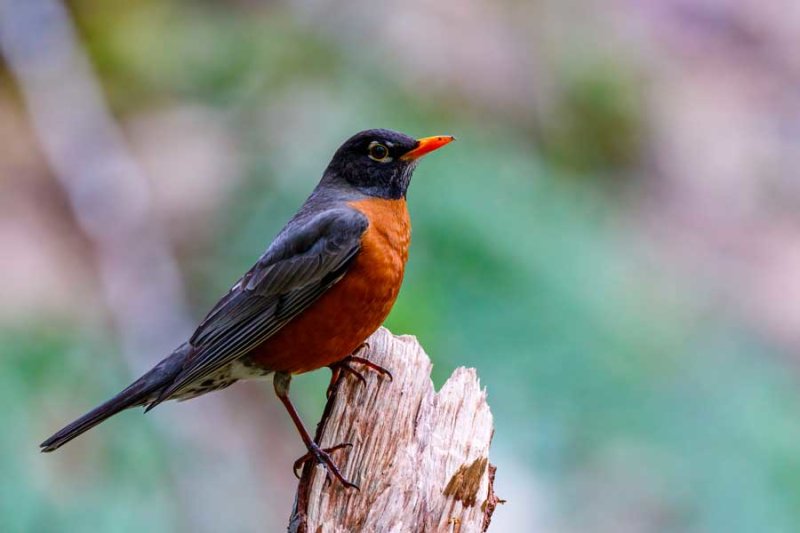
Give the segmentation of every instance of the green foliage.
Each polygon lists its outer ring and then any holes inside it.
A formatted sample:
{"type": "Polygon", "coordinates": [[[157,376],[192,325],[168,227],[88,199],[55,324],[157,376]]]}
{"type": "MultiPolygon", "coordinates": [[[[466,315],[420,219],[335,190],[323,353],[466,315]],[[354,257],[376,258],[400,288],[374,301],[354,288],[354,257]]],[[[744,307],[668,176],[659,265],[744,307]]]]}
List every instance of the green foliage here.
{"type": "Polygon", "coordinates": [[[41,326],[38,330],[0,332],[0,351],[6,355],[0,375],[0,400],[3,406],[2,420],[5,430],[0,445],[0,527],[7,532],[114,531],[174,531],[168,501],[169,481],[165,476],[165,452],[157,447],[144,419],[129,416],[108,422],[108,431],[96,435],[87,455],[76,455],[75,449],[66,448],[57,454],[41,455],[37,444],[66,422],[92,406],[90,402],[117,392],[126,384],[123,370],[106,355],[114,350],[107,342],[95,342],[77,332],[41,326]]]}

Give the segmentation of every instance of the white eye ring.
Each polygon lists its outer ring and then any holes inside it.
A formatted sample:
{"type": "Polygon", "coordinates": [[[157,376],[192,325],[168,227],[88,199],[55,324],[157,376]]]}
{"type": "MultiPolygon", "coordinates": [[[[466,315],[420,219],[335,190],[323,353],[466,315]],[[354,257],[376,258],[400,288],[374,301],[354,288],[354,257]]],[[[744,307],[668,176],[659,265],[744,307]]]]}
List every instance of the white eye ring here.
{"type": "Polygon", "coordinates": [[[389,156],[389,149],[385,145],[380,143],[376,141],[372,141],[368,147],[368,156],[372,159],[378,162],[385,163],[392,161],[392,157],[389,156]]]}

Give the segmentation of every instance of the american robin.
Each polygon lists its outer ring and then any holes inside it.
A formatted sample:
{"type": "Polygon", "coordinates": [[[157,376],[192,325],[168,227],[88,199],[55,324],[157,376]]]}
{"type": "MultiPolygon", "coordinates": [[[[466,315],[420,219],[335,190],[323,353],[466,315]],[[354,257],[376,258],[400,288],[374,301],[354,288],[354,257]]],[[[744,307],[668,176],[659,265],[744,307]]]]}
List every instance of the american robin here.
{"type": "Polygon", "coordinates": [[[347,444],[323,450],[310,438],[288,396],[291,376],[325,367],[357,373],[350,365],[357,362],[388,374],[385,370],[353,354],[387,317],[401,287],[410,241],[410,223],[405,197],[418,158],[453,141],[451,135],[415,139],[392,130],[374,129],[355,134],[337,150],[315,189],[254,265],[210,311],[187,342],[114,397],[65,427],[40,445],[43,452],[51,452],[106,419],[130,407],[145,406],[147,411],[166,400],[184,400],[227,387],[238,380],[273,376],[274,389],[295,424],[308,451],[295,465],[314,459],[347,486],[356,486],[345,480],[328,453],[347,444]]]}

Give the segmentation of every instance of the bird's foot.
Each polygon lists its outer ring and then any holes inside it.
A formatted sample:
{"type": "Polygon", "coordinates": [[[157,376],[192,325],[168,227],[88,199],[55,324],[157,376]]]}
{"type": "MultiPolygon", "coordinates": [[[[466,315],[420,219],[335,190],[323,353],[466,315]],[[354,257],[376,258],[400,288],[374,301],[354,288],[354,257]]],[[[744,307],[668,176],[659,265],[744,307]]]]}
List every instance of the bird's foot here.
{"type": "Polygon", "coordinates": [[[370,346],[369,341],[364,341],[349,355],[352,357],[357,356],[361,353],[370,349],[370,346]]]}
{"type": "Polygon", "coordinates": [[[364,350],[369,348],[369,344],[365,341],[355,350],[353,355],[348,356],[341,360],[329,366],[332,371],[331,379],[326,394],[327,398],[331,396],[335,389],[336,384],[343,375],[348,373],[353,375],[357,379],[364,385],[366,385],[366,380],[361,372],[355,369],[352,364],[359,364],[380,374],[387,377],[391,382],[393,379],[391,372],[385,368],[375,363],[357,355],[364,350]]]}
{"type": "Polygon", "coordinates": [[[298,470],[309,461],[313,461],[324,466],[326,470],[326,483],[331,483],[331,475],[348,488],[353,488],[360,491],[359,486],[347,480],[342,474],[330,455],[333,451],[348,447],[352,447],[352,443],[342,443],[329,448],[320,448],[316,443],[312,443],[308,448],[308,452],[297,460],[293,465],[293,469],[295,476],[299,478],[298,470]]]}

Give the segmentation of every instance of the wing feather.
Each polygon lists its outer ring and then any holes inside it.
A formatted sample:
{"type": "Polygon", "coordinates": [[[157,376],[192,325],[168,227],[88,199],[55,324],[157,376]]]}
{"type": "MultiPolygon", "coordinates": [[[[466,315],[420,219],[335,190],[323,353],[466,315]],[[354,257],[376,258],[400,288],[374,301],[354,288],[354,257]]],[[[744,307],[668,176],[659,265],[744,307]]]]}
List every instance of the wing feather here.
{"type": "Polygon", "coordinates": [[[363,214],[351,208],[338,208],[326,211],[313,217],[299,228],[282,232],[256,264],[233,287],[208,314],[189,341],[194,348],[193,355],[172,383],[148,409],[212,374],[230,362],[245,355],[274,334],[289,321],[311,305],[326,291],[343,277],[360,248],[360,239],[369,222],[363,214]]]}

